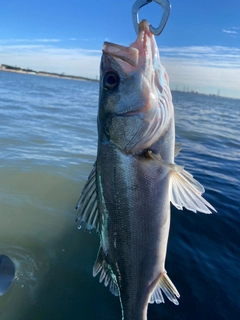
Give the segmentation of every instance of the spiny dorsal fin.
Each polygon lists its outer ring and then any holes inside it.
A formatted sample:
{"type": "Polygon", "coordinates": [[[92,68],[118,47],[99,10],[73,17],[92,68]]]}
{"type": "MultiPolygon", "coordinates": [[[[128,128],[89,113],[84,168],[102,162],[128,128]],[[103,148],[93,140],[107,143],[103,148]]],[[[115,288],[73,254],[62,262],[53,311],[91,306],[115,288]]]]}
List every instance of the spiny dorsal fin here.
{"type": "Polygon", "coordinates": [[[82,221],[86,223],[86,229],[90,230],[94,228],[95,228],[98,233],[99,229],[99,224],[100,226],[99,219],[98,204],[97,200],[96,183],[96,168],[95,163],[93,169],[94,170],[92,170],[84,187],[80,197],[76,206],[76,209],[80,208],[79,209],[76,220],[77,221],[79,222],[79,228],[81,228],[82,221]]]}
{"type": "Polygon", "coordinates": [[[178,292],[176,288],[170,279],[167,275],[165,271],[164,273],[161,274],[159,282],[156,288],[152,294],[149,300],[149,303],[163,303],[165,302],[164,299],[162,292],[166,295],[168,299],[176,305],[180,304],[179,303],[177,299],[178,298],[180,298],[180,294],[178,292]]]}
{"type": "Polygon", "coordinates": [[[111,270],[108,264],[105,259],[105,255],[101,246],[100,247],[98,253],[97,258],[94,265],[93,270],[93,275],[94,277],[99,273],[101,272],[99,280],[100,283],[104,281],[104,285],[107,287],[109,284],[109,288],[113,295],[117,296],[119,295],[118,288],[114,280],[113,279],[113,275],[111,270]]]}
{"type": "Polygon", "coordinates": [[[171,171],[171,175],[170,200],[171,202],[177,209],[182,210],[184,206],[185,208],[194,212],[213,213],[209,210],[216,211],[213,206],[202,197],[202,193],[205,191],[203,187],[199,182],[194,179],[192,175],[185,170],[183,166],[180,166],[174,163],[168,163],[162,160],[161,155],[154,154],[150,151],[148,151],[148,156],[154,160],[158,161],[163,165],[168,167],[171,171]]]}

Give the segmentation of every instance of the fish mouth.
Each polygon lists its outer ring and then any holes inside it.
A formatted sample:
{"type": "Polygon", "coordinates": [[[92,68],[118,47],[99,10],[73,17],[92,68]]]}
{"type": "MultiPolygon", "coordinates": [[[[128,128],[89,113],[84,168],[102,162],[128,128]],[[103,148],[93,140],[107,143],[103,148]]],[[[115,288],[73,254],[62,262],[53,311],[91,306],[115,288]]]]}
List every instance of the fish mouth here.
{"type": "Polygon", "coordinates": [[[136,68],[140,68],[143,70],[150,67],[153,62],[155,54],[158,49],[155,42],[154,37],[149,28],[149,24],[146,19],[139,23],[139,29],[136,41],[129,46],[124,46],[109,42],[104,42],[103,53],[115,59],[118,64],[120,64],[123,69],[123,71],[127,73],[131,73],[136,68]]]}
{"type": "Polygon", "coordinates": [[[104,42],[103,52],[108,55],[116,59],[119,59],[129,64],[134,67],[136,67],[138,64],[139,53],[137,49],[132,47],[128,47],[116,44],[109,42],[104,42]]]}
{"type": "Polygon", "coordinates": [[[147,53],[148,45],[151,44],[152,44],[154,37],[150,30],[149,26],[150,26],[147,20],[142,20],[139,24],[139,28],[137,38],[135,42],[130,45],[130,47],[138,49],[140,53],[145,54],[147,53]]]}

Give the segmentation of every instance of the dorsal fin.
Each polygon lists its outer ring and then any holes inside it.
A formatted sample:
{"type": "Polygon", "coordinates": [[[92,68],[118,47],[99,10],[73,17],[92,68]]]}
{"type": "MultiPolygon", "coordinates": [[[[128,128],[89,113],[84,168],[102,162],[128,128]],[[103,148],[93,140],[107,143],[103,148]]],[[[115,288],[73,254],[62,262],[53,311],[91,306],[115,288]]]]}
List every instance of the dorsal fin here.
{"type": "Polygon", "coordinates": [[[105,255],[101,246],[100,247],[98,253],[97,258],[94,265],[93,270],[93,275],[94,277],[99,273],[101,272],[99,280],[100,283],[104,281],[104,285],[107,287],[109,284],[109,288],[113,295],[117,296],[119,295],[118,288],[114,280],[114,277],[109,265],[108,264],[106,261],[105,256],[105,255]]]}
{"type": "Polygon", "coordinates": [[[181,150],[182,149],[180,143],[175,143],[174,156],[175,157],[177,157],[181,150]]]}
{"type": "Polygon", "coordinates": [[[79,209],[76,219],[79,223],[79,228],[81,228],[82,221],[86,223],[86,229],[90,230],[94,228],[95,228],[98,233],[99,231],[100,222],[98,208],[96,184],[96,166],[94,163],[94,166],[82,191],[82,192],[76,206],[76,209],[79,209]]]}

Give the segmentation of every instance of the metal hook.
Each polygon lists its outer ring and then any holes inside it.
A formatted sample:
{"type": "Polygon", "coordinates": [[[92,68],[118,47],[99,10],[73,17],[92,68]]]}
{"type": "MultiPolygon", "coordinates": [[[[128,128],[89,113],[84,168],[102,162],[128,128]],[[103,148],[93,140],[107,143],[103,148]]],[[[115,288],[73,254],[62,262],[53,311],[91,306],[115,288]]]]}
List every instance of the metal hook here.
{"type": "Polygon", "coordinates": [[[167,22],[168,18],[170,14],[171,6],[169,2],[169,0],[137,0],[134,4],[132,8],[132,15],[134,28],[136,33],[138,34],[138,28],[139,20],[138,13],[141,8],[146,5],[153,1],[161,5],[164,11],[161,19],[160,24],[158,28],[154,28],[151,24],[150,26],[150,30],[152,34],[156,35],[160,35],[164,28],[167,22]]]}

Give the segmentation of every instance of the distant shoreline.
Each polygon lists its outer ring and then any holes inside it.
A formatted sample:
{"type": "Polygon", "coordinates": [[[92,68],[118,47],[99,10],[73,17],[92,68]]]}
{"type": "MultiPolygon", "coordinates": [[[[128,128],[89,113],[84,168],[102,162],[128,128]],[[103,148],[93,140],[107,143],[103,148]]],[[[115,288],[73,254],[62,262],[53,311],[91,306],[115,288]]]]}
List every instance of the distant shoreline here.
{"type": "Polygon", "coordinates": [[[30,69],[26,69],[18,67],[14,67],[9,65],[5,65],[4,64],[0,65],[0,71],[20,73],[21,74],[26,74],[44,76],[58,78],[68,79],[81,81],[85,81],[98,82],[99,80],[83,77],[70,75],[54,73],[42,71],[37,71],[30,69]]]}
{"type": "MultiPolygon", "coordinates": [[[[26,69],[18,67],[14,67],[9,65],[2,64],[1,66],[0,64],[0,71],[20,73],[21,74],[26,74],[43,76],[47,77],[60,78],[74,80],[80,81],[99,82],[99,81],[100,80],[83,77],[70,75],[54,73],[42,71],[37,71],[30,69],[26,69]]],[[[183,90],[183,91],[175,89],[171,89],[172,92],[186,93],[191,94],[199,94],[199,95],[215,97],[221,98],[236,99],[238,100],[239,98],[225,96],[221,96],[218,94],[205,93],[196,91],[187,91],[183,90]]]]}

